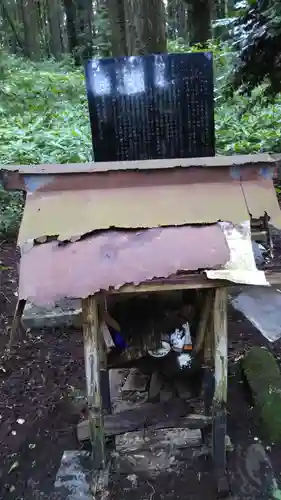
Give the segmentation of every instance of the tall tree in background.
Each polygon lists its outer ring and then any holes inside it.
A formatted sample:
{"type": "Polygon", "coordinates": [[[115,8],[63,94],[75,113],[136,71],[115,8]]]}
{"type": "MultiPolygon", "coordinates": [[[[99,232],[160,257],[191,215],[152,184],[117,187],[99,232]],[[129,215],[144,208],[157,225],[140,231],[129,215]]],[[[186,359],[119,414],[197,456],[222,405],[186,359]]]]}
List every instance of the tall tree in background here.
{"type": "Polygon", "coordinates": [[[93,7],[92,0],[76,0],[76,11],[75,15],[76,23],[76,29],[78,46],[80,49],[79,54],[77,54],[76,62],[80,63],[79,62],[79,58],[83,60],[92,56],[93,40],[93,7]]]}
{"type": "Polygon", "coordinates": [[[61,31],[62,11],[60,2],[56,0],[47,0],[47,9],[49,26],[50,52],[55,59],[60,59],[63,51],[62,35],[61,31]]]}
{"type": "Polygon", "coordinates": [[[7,0],[0,0],[0,20],[1,22],[0,39],[3,45],[7,49],[11,49],[12,53],[16,53],[19,51],[23,51],[24,47],[24,42],[22,39],[22,34],[18,32],[17,27],[21,18],[21,6],[19,6],[15,0],[11,2],[7,2],[7,0]]]}
{"type": "MultiPolygon", "coordinates": [[[[111,25],[109,17],[109,8],[108,0],[96,0],[95,8],[96,12],[95,16],[96,18],[95,41],[95,45],[98,55],[109,56],[111,55],[111,48],[112,44],[110,39],[111,37],[111,32],[110,25],[111,25]]],[[[116,22],[115,18],[113,22],[116,22]]]]}
{"type": "Polygon", "coordinates": [[[181,38],[184,40],[188,41],[188,4],[183,0],[168,0],[167,8],[168,32],[169,36],[173,39],[177,38],[181,38]]]}
{"type": "Polygon", "coordinates": [[[92,56],[93,38],[93,9],[92,0],[64,0],[64,5],[66,16],[66,23],[68,43],[69,52],[73,54],[76,64],[79,65],[83,59],[87,58],[92,56]]]}
{"type": "Polygon", "coordinates": [[[75,0],[63,0],[66,18],[66,26],[68,45],[68,52],[71,54],[75,54],[75,50],[77,49],[78,45],[78,41],[76,27],[76,13],[75,0]]]}
{"type": "Polygon", "coordinates": [[[235,39],[236,43],[239,48],[239,53],[238,58],[234,72],[230,76],[230,88],[238,89],[242,92],[248,94],[257,86],[264,84],[264,89],[268,96],[273,97],[281,91],[281,4],[280,0],[257,0],[250,4],[236,22],[235,39]]]}
{"type": "Polygon", "coordinates": [[[124,0],[125,23],[126,33],[126,42],[128,55],[140,55],[150,53],[159,53],[167,51],[165,11],[163,0],[133,0],[124,0]]]}
{"type": "Polygon", "coordinates": [[[64,52],[72,54],[77,65],[85,59],[94,55],[99,56],[140,54],[165,52],[167,45],[167,34],[170,40],[176,40],[180,38],[186,43],[205,43],[211,36],[211,16],[216,20],[217,15],[224,16],[228,13],[235,0],[164,0],[117,0],[0,0],[0,43],[14,53],[21,53],[34,60],[50,56],[60,60],[64,52]]]}
{"type": "Polygon", "coordinates": [[[113,56],[124,56],[128,54],[127,49],[126,37],[125,20],[125,11],[124,0],[108,0],[108,10],[110,23],[111,35],[111,51],[113,56]]]}
{"type": "Polygon", "coordinates": [[[184,40],[188,41],[188,9],[184,1],[182,0],[174,0],[175,6],[175,17],[176,31],[177,37],[181,38],[184,40]]]}
{"type": "Polygon", "coordinates": [[[189,40],[190,44],[204,43],[212,37],[211,18],[211,0],[186,0],[188,3],[188,13],[189,35],[189,40]]]}
{"type": "Polygon", "coordinates": [[[40,44],[39,23],[38,8],[36,0],[21,0],[21,6],[22,16],[24,31],[24,49],[25,55],[31,59],[36,60],[40,60],[40,44]]]}

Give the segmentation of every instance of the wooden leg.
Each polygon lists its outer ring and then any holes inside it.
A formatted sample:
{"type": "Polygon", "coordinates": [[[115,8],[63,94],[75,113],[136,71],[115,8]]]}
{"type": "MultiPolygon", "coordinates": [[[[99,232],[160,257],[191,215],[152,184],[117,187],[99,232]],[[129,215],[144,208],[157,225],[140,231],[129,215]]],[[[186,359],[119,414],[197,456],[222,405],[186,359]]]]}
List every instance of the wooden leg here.
{"type": "Polygon", "coordinates": [[[209,320],[211,309],[213,302],[213,290],[211,289],[205,292],[201,311],[200,316],[198,327],[196,334],[196,338],[195,345],[193,350],[194,354],[198,354],[203,347],[207,329],[208,327],[209,320]]]}
{"type": "Polygon", "coordinates": [[[214,328],[213,313],[215,294],[215,289],[212,289],[210,295],[211,304],[210,307],[210,312],[207,324],[206,325],[205,335],[204,340],[204,365],[208,367],[209,369],[213,369],[214,365],[214,328]]]}
{"type": "Polygon", "coordinates": [[[218,402],[222,406],[226,407],[227,399],[227,316],[228,300],[227,287],[222,288],[217,288],[215,292],[213,317],[214,335],[214,347],[215,351],[214,353],[215,375],[215,386],[214,401],[218,402]]]}
{"type": "MultiPolygon", "coordinates": [[[[100,338],[100,379],[101,389],[102,403],[103,409],[105,413],[111,413],[111,401],[110,394],[109,373],[107,367],[107,353],[105,341],[103,336],[101,333],[100,338]]],[[[104,319],[106,315],[107,311],[103,311],[103,300],[100,300],[100,317],[104,319]]]]}
{"type": "Polygon", "coordinates": [[[109,370],[108,372],[106,361],[102,360],[101,359],[100,380],[101,388],[102,404],[103,410],[107,413],[111,413],[111,400],[110,396],[109,375],[109,370]]]}
{"type": "Polygon", "coordinates": [[[105,443],[101,393],[100,374],[100,357],[101,335],[97,299],[91,296],[82,300],[82,313],[84,341],[84,348],[86,379],[89,418],[90,434],[90,438],[92,446],[93,456],[93,464],[95,469],[100,469],[105,467],[105,443]]]}
{"type": "Polygon", "coordinates": [[[272,233],[271,228],[269,224],[269,218],[268,214],[265,214],[264,219],[265,227],[267,234],[267,244],[269,248],[269,253],[271,260],[274,256],[273,251],[273,244],[272,233]]]}
{"type": "Polygon", "coordinates": [[[227,395],[227,309],[228,301],[227,288],[216,288],[215,294],[213,315],[214,335],[214,345],[215,383],[214,395],[212,413],[213,411],[213,428],[212,451],[215,470],[217,481],[217,490],[219,497],[226,497],[229,493],[229,484],[226,473],[226,449],[225,445],[227,412],[226,413],[227,395]]]}
{"type": "Polygon", "coordinates": [[[21,321],[24,310],[27,301],[22,299],[17,301],[16,309],[14,314],[11,328],[9,341],[8,348],[11,349],[13,343],[16,336],[19,331],[25,331],[21,321]]]}
{"type": "MultiPolygon", "coordinates": [[[[202,312],[205,318],[203,345],[204,351],[204,371],[202,383],[202,394],[204,402],[204,415],[210,416],[212,411],[212,407],[214,395],[215,380],[214,376],[213,363],[214,339],[213,310],[215,293],[215,289],[209,289],[206,294],[206,298],[202,312]]],[[[202,434],[203,443],[209,447],[211,447],[212,441],[212,425],[203,429],[202,434]]],[[[203,319],[201,319],[201,320],[203,324],[203,319]]]]}

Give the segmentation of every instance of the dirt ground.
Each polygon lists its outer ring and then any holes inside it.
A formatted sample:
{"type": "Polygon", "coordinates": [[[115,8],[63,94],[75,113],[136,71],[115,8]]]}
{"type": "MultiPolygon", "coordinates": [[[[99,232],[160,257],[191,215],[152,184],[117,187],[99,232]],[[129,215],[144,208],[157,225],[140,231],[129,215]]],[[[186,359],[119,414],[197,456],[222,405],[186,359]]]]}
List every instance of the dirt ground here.
{"type": "MultiPolygon", "coordinates": [[[[30,334],[9,353],[5,349],[8,340],[9,330],[16,300],[17,280],[16,266],[17,258],[14,243],[1,242],[0,247],[0,263],[9,268],[1,273],[0,292],[0,389],[0,496],[1,500],[16,499],[32,500],[51,498],[52,489],[63,451],[78,449],[74,429],[79,417],[71,408],[66,397],[69,387],[84,388],[84,369],[82,336],[81,332],[76,330],[45,332],[41,330],[30,334]]],[[[229,356],[230,360],[229,379],[228,433],[235,445],[245,449],[249,444],[257,441],[257,437],[262,437],[260,430],[257,426],[253,408],[241,380],[239,369],[239,357],[252,345],[265,344],[265,340],[257,333],[253,327],[236,312],[229,311],[229,356]]],[[[162,498],[181,498],[184,492],[185,498],[194,499],[208,498],[212,500],[213,477],[209,461],[199,459],[195,464],[185,464],[181,473],[176,476],[167,473],[157,485],[140,479],[137,491],[137,498],[155,500],[162,498]]],[[[264,443],[268,450],[277,479],[281,470],[281,447],[270,443],[264,443]]],[[[111,498],[126,498],[124,482],[115,476],[111,498]]],[[[235,476],[237,471],[236,455],[230,455],[229,467],[231,475],[235,476]]],[[[281,343],[277,343],[273,349],[275,356],[279,359],[281,355],[281,343]]]]}

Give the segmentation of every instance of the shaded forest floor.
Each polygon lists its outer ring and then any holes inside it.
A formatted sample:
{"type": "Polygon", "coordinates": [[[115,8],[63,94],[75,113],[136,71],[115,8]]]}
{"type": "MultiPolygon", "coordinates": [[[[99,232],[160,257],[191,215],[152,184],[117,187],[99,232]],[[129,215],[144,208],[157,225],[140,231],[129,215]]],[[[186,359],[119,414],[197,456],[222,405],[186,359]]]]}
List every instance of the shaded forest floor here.
{"type": "MultiPolygon", "coordinates": [[[[8,339],[9,329],[16,301],[17,279],[15,245],[3,242],[0,246],[0,262],[9,268],[1,273],[0,304],[0,325],[1,329],[0,350],[0,498],[4,500],[13,499],[22,499],[27,500],[52,498],[54,480],[64,451],[79,448],[75,435],[75,427],[79,417],[71,408],[66,397],[69,387],[84,388],[84,369],[82,332],[72,329],[45,333],[41,330],[28,335],[9,354],[5,349],[8,339]]],[[[249,346],[266,343],[251,325],[237,313],[231,310],[229,316],[229,400],[228,433],[235,446],[240,445],[244,450],[251,443],[257,442],[257,437],[263,438],[256,423],[255,412],[248,399],[240,376],[239,365],[239,358],[249,346]]],[[[208,493],[208,498],[212,500],[213,478],[212,471],[208,461],[199,459],[193,466],[188,465],[176,476],[167,473],[155,483],[140,482],[137,497],[141,499],[181,498],[184,492],[185,498],[203,499],[208,493]]],[[[271,443],[264,443],[270,456],[277,479],[281,470],[281,448],[271,443]]],[[[120,477],[115,477],[111,498],[126,498],[125,487],[120,477]]],[[[237,465],[235,453],[230,455],[230,473],[234,479],[237,474],[237,465]]],[[[276,343],[273,349],[277,358],[281,358],[281,343],[276,343]]]]}

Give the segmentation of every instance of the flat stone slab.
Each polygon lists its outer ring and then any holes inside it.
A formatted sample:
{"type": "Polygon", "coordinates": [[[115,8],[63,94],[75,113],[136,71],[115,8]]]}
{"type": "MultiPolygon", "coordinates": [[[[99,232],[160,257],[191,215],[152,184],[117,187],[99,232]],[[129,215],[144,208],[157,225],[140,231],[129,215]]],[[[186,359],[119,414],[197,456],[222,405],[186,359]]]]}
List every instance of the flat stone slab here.
{"type": "Polygon", "coordinates": [[[93,500],[93,497],[90,486],[91,482],[91,455],[89,452],[78,450],[73,451],[65,451],[62,457],[60,467],[57,473],[54,488],[55,486],[55,493],[65,500],[93,500]]]}
{"type": "Polygon", "coordinates": [[[77,299],[69,300],[66,299],[58,303],[53,307],[38,307],[28,302],[26,305],[23,316],[23,323],[26,328],[35,329],[73,326],[79,328],[82,326],[81,311],[82,313],[81,304],[81,300],[77,299]]]}
{"type": "MultiPolygon", "coordinates": [[[[95,499],[128,500],[135,498],[136,500],[166,498],[183,498],[183,491],[186,498],[196,499],[205,497],[208,490],[207,498],[215,499],[209,477],[207,477],[203,460],[197,460],[200,456],[200,449],[191,447],[186,455],[182,449],[178,455],[174,453],[175,449],[170,447],[153,453],[148,450],[146,442],[145,450],[130,451],[123,453],[113,452],[112,463],[113,467],[108,466],[102,474],[92,470],[90,453],[81,450],[69,451],[64,452],[59,469],[56,476],[53,493],[46,495],[40,492],[38,498],[45,500],[91,500],[95,499]]],[[[244,449],[238,445],[236,451],[230,462],[230,468],[231,500],[281,500],[281,493],[270,460],[263,446],[259,443],[254,443],[244,449]]],[[[120,442],[121,447],[126,443],[120,442]]]]}
{"type": "Polygon", "coordinates": [[[281,500],[281,491],[274,475],[274,473],[270,459],[261,443],[256,443],[243,450],[239,445],[237,449],[235,464],[235,474],[233,474],[233,479],[232,489],[235,494],[234,498],[238,500],[254,500],[270,499],[281,500]]]}
{"type": "Polygon", "coordinates": [[[281,338],[281,292],[278,288],[257,286],[253,287],[248,287],[236,296],[231,298],[231,303],[234,308],[244,314],[244,315],[262,334],[269,342],[274,342],[281,338]]]}

